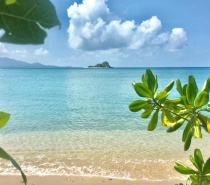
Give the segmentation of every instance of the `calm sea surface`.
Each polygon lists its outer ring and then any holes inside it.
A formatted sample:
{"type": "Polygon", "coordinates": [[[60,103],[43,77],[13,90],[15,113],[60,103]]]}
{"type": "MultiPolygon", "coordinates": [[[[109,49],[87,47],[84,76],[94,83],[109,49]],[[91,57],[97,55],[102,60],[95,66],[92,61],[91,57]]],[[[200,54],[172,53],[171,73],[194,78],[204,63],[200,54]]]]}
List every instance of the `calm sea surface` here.
{"type": "MultiPolygon", "coordinates": [[[[173,169],[174,161],[180,160],[189,164],[188,158],[189,154],[193,153],[194,148],[199,147],[204,153],[205,158],[210,156],[210,147],[205,147],[210,138],[206,133],[203,140],[194,140],[189,152],[184,152],[181,140],[181,130],[171,134],[165,132],[166,128],[159,127],[153,132],[146,132],[148,121],[140,118],[140,113],[131,113],[128,108],[129,103],[138,98],[131,85],[132,81],[140,82],[141,76],[146,70],[141,68],[114,68],[112,69],[4,69],[0,70],[0,110],[11,113],[11,118],[6,127],[0,130],[0,145],[17,160],[27,175],[39,174],[40,175],[75,175],[108,176],[117,178],[146,179],[182,178],[173,169]]],[[[210,68],[155,68],[151,70],[158,75],[159,83],[159,91],[172,80],[180,79],[183,83],[187,82],[188,75],[194,75],[197,81],[198,88],[202,88],[203,83],[210,75],[210,68]]],[[[14,174],[18,173],[11,164],[0,159],[0,174],[14,174]]],[[[170,96],[175,98],[177,94],[174,87],[170,96]]]]}

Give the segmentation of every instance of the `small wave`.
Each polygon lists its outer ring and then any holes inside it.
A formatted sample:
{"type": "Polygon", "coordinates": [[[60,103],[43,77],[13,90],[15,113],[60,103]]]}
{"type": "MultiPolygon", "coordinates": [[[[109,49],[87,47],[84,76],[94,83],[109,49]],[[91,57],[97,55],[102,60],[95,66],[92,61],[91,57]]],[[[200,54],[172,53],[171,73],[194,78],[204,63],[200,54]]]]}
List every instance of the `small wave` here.
{"type": "MultiPolygon", "coordinates": [[[[155,170],[154,170],[151,166],[149,171],[149,169],[145,170],[142,168],[137,171],[133,170],[119,169],[111,169],[104,168],[100,166],[91,165],[87,166],[74,166],[76,165],[69,166],[64,163],[59,163],[55,164],[47,162],[36,166],[38,165],[21,165],[22,168],[24,172],[28,176],[34,175],[45,176],[57,175],[62,176],[75,176],[96,177],[104,177],[117,179],[132,180],[140,180],[157,181],[161,181],[171,179],[171,180],[176,179],[178,179],[183,180],[184,178],[185,177],[181,176],[173,171],[160,169],[164,167],[159,166],[159,168],[155,170]]],[[[0,169],[0,174],[5,175],[17,175],[20,173],[10,164],[4,165],[4,167],[2,167],[2,163],[0,169]]]]}

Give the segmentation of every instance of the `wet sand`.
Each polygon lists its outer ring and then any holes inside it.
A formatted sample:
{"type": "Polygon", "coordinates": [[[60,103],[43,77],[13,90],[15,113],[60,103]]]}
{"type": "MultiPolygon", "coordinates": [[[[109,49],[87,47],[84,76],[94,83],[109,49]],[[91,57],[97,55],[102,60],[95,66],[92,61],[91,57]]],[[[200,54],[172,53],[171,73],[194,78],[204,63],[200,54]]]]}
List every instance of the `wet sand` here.
{"type": "MultiPolygon", "coordinates": [[[[140,180],[130,180],[118,179],[103,177],[98,177],[68,176],[28,176],[28,181],[27,185],[175,185],[173,184],[178,183],[185,182],[182,180],[166,180],[160,181],[140,180]]],[[[0,178],[0,185],[24,185],[21,176],[5,175],[6,176],[1,175],[0,178]]]]}

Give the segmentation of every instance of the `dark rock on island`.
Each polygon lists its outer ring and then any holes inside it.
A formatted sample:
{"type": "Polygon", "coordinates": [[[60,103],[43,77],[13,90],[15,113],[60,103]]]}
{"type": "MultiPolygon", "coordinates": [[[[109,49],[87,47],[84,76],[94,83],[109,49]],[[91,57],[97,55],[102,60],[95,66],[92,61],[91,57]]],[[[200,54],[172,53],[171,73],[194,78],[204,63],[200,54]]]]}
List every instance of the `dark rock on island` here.
{"type": "Polygon", "coordinates": [[[104,63],[99,63],[94,66],[88,66],[88,68],[114,68],[112,67],[111,67],[107,61],[102,62],[104,63]]]}

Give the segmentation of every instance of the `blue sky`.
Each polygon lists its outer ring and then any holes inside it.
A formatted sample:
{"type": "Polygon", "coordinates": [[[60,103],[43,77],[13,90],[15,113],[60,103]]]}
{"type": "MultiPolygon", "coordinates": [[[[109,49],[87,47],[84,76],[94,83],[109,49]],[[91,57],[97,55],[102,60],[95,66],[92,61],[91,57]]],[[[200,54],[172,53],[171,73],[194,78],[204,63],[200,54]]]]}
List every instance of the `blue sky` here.
{"type": "Polygon", "coordinates": [[[151,0],[80,0],[76,1],[68,0],[52,0],[62,25],[61,30],[57,27],[47,31],[48,36],[43,45],[16,45],[0,43],[0,57],[7,57],[29,62],[39,62],[47,65],[72,66],[85,67],[107,60],[113,67],[167,67],[210,66],[210,13],[209,9],[210,5],[210,1],[206,0],[201,1],[191,0],[171,0],[169,1],[151,0]]]}

